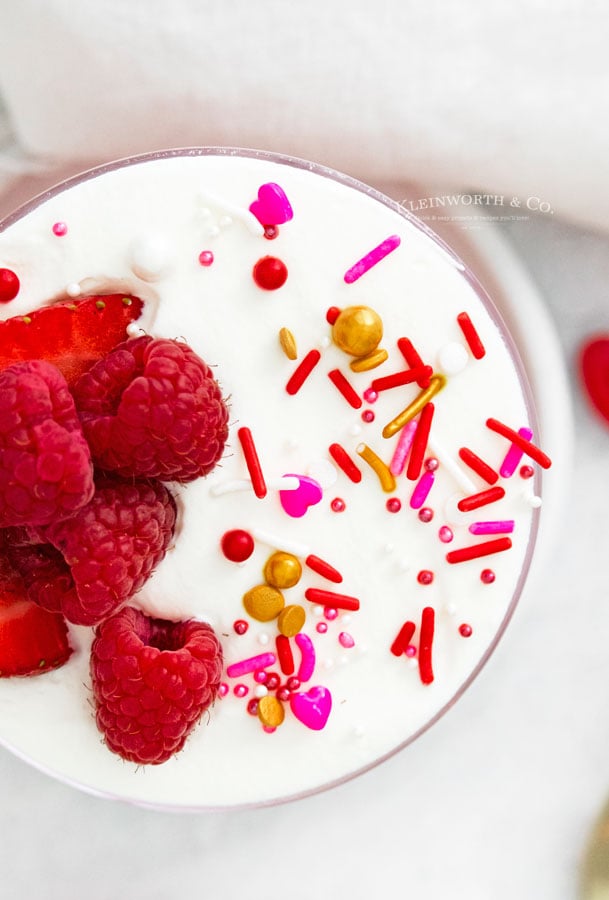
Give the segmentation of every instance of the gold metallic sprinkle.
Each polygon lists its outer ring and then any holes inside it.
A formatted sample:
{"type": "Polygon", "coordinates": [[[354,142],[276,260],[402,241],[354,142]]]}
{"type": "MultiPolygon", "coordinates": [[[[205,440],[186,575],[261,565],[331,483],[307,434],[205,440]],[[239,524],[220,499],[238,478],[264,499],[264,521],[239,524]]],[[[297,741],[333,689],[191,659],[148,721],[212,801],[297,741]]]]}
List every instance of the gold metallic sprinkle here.
{"type": "Polygon", "coordinates": [[[264,726],[275,728],[282,724],[284,720],[285,714],[282,703],[274,696],[270,694],[261,698],[258,702],[258,717],[264,726]]]}
{"type": "Polygon", "coordinates": [[[279,589],[283,589],[292,587],[297,584],[300,579],[302,572],[302,567],[297,557],[291,554],[280,551],[271,555],[267,561],[264,568],[264,577],[268,584],[279,589]]]}
{"type": "Polygon", "coordinates": [[[243,604],[248,614],[253,618],[259,621],[269,621],[277,617],[285,605],[283,596],[281,592],[271,586],[265,584],[256,586],[244,594],[243,599],[243,604]]]}
{"type": "Polygon", "coordinates": [[[356,449],[358,454],[373,470],[377,475],[384,491],[389,492],[395,490],[397,481],[387,465],[376,455],[372,449],[365,444],[360,444],[356,449]]]}
{"type": "Polygon", "coordinates": [[[292,332],[288,328],[284,327],[280,329],[279,336],[280,345],[286,356],[291,360],[296,360],[298,355],[296,341],[292,332]]]}
{"type": "Polygon", "coordinates": [[[278,628],[281,634],[287,637],[293,637],[300,632],[305,622],[306,616],[304,608],[299,605],[295,604],[286,606],[279,615],[278,622],[278,628]]]}
{"type": "Polygon", "coordinates": [[[374,310],[366,306],[352,306],[342,310],[333,325],[332,336],[334,343],[345,352],[356,357],[364,357],[373,352],[378,346],[383,334],[383,327],[381,318],[374,310]]]}
{"type": "Polygon", "coordinates": [[[388,359],[388,355],[387,351],[379,347],[378,349],[363,357],[357,358],[351,361],[349,365],[351,370],[354,372],[360,372],[372,370],[382,364],[388,359]]]}
{"type": "Polygon", "coordinates": [[[429,386],[425,389],[416,397],[414,401],[385,426],[382,433],[384,438],[388,438],[394,435],[399,431],[411,420],[420,413],[423,408],[446,384],[446,377],[440,374],[437,374],[431,377],[429,386]]]}

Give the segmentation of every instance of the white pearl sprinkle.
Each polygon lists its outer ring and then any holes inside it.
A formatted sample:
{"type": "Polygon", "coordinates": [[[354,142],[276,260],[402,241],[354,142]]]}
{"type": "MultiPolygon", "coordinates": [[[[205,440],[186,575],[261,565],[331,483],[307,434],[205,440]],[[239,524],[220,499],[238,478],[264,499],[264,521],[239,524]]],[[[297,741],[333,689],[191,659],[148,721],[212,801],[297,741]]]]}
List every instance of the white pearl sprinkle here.
{"type": "Polygon", "coordinates": [[[461,343],[455,342],[451,342],[444,345],[438,350],[437,357],[437,366],[440,371],[449,376],[458,374],[464,370],[467,366],[469,361],[469,356],[467,350],[461,343]]]}
{"type": "Polygon", "coordinates": [[[256,686],[253,692],[255,698],[260,699],[263,697],[267,696],[269,692],[267,687],[261,684],[256,686]]]}
{"type": "Polygon", "coordinates": [[[155,235],[151,235],[134,240],[129,252],[131,269],[137,277],[146,282],[153,282],[159,280],[170,268],[172,260],[172,253],[167,243],[162,237],[155,235]]]}
{"type": "Polygon", "coordinates": [[[528,502],[531,507],[535,509],[542,507],[542,498],[536,495],[528,497],[528,502]]]}
{"type": "Polygon", "coordinates": [[[330,346],[331,342],[330,338],[327,336],[323,336],[318,342],[318,347],[321,349],[326,349],[330,346]]]}
{"type": "Polygon", "coordinates": [[[258,639],[258,643],[262,645],[267,645],[269,642],[269,638],[268,634],[263,632],[259,634],[258,639]]]}
{"type": "Polygon", "coordinates": [[[81,287],[79,283],[74,282],[67,285],[65,289],[66,294],[71,297],[78,297],[81,293],[81,287]]]}

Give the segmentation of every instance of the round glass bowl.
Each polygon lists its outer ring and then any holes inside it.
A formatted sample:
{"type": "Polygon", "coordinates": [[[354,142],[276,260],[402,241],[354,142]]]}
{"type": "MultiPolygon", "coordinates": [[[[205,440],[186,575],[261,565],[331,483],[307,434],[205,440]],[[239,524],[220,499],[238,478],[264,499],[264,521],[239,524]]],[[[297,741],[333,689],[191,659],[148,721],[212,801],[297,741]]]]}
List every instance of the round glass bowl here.
{"type": "Polygon", "coordinates": [[[139,767],[109,752],[95,723],[89,673],[92,629],[70,626],[74,654],[63,667],[40,676],[0,680],[0,742],[39,768],[86,791],[167,809],[215,809],[273,804],[334,786],[374,766],[414,740],[456,701],[493,652],[521,594],[533,556],[541,499],[540,465],[513,446],[510,434],[529,428],[536,444],[540,433],[522,363],[504,321],[472,273],[443,241],[397,203],[343,174],[297,159],[233,148],[193,148],[156,153],[114,162],[65,181],[9,215],[0,226],[0,266],[18,274],[21,291],[0,310],[5,319],[55,302],[117,291],[141,297],[145,310],[130,332],[186,341],[211,366],[230,407],[230,436],[222,461],[210,475],[185,486],[170,485],[180,510],[173,546],[147,584],[129,602],[152,616],[175,620],[194,617],[210,622],[223,644],[225,668],[220,695],[176,756],[163,765],[139,767]],[[288,615],[266,619],[243,596],[271,585],[278,552],[283,566],[299,572],[296,583],[280,588],[280,605],[298,610],[299,631],[285,625],[288,615]],[[238,530],[248,533],[255,549],[246,559],[231,560],[222,550],[223,538],[238,530]],[[247,452],[242,429],[248,429],[254,446],[247,452]],[[257,457],[265,489],[250,465],[257,457]],[[270,705],[276,712],[271,722],[262,711],[270,705]]]}

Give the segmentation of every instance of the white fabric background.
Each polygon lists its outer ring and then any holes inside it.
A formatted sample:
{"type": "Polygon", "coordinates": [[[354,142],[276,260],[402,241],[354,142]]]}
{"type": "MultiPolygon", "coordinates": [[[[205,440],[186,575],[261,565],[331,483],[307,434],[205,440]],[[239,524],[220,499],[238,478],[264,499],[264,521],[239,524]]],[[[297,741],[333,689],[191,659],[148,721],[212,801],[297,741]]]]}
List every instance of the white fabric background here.
{"type": "Polygon", "coordinates": [[[274,809],[233,813],[173,816],[91,798],[55,782],[0,750],[0,897],[166,900],[185,894],[223,900],[280,896],[296,900],[403,896],[431,900],[573,900],[588,829],[609,792],[609,571],[606,565],[609,430],[594,419],[583,401],[576,373],[576,348],[591,331],[608,330],[609,236],[580,225],[609,230],[608,8],[600,2],[521,0],[495,4],[378,1],[372,6],[358,0],[300,4],[207,2],[23,0],[0,8],[0,89],[10,117],[9,135],[0,130],[0,166],[5,172],[43,170],[40,182],[11,183],[5,207],[51,177],[48,172],[162,146],[206,143],[252,145],[314,158],[377,184],[390,180],[395,197],[411,181],[445,190],[472,188],[547,199],[557,213],[501,226],[537,281],[558,329],[575,398],[575,476],[554,550],[526,594],[494,658],[456,707],[416,744],[365,777],[324,795],[274,809]]]}

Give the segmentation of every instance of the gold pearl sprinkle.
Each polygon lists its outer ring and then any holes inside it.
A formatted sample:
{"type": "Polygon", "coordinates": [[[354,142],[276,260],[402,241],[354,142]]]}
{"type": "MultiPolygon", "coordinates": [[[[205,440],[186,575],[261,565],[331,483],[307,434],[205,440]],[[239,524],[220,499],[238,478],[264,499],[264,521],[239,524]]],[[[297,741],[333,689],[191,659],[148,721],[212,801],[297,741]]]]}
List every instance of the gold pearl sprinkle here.
{"type": "Polygon", "coordinates": [[[266,584],[256,586],[244,594],[243,599],[243,605],[249,615],[258,621],[269,621],[276,618],[284,607],[285,604],[283,596],[280,591],[266,584]]]}
{"type": "Polygon", "coordinates": [[[301,631],[306,619],[306,614],[304,608],[296,604],[285,606],[279,615],[277,625],[281,634],[287,637],[293,637],[301,631]]]}
{"type": "Polygon", "coordinates": [[[356,449],[358,454],[373,470],[378,476],[382,489],[386,492],[391,492],[395,490],[396,486],[396,480],[389,468],[371,448],[362,443],[356,449]]]}
{"type": "Polygon", "coordinates": [[[429,386],[420,393],[411,404],[400,413],[390,422],[384,428],[382,434],[384,438],[390,438],[403,428],[407,423],[420,413],[423,408],[446,384],[446,377],[440,374],[437,374],[431,377],[429,386]]]}
{"type": "Polygon", "coordinates": [[[364,357],[372,353],[378,346],[383,334],[383,327],[381,318],[374,310],[366,306],[352,306],[342,310],[333,325],[332,336],[334,343],[345,352],[356,357],[364,357]]]}
{"type": "Polygon", "coordinates": [[[268,695],[258,700],[258,717],[264,726],[275,728],[283,723],[285,716],[283,705],[275,696],[268,695]]]}
{"type": "Polygon", "coordinates": [[[388,352],[382,348],[378,348],[377,350],[363,357],[352,360],[349,365],[351,370],[354,372],[361,372],[371,370],[379,366],[388,359],[388,352]]]}
{"type": "Polygon", "coordinates": [[[291,360],[296,360],[298,355],[296,341],[292,332],[288,328],[284,327],[279,330],[279,339],[280,345],[287,358],[291,360]]]}
{"type": "Polygon", "coordinates": [[[279,551],[270,556],[265,565],[263,574],[265,579],[269,585],[279,589],[284,589],[292,587],[297,584],[300,579],[302,572],[302,567],[297,557],[291,554],[279,551]]]}

